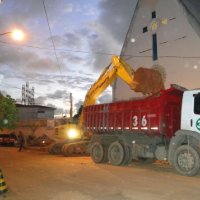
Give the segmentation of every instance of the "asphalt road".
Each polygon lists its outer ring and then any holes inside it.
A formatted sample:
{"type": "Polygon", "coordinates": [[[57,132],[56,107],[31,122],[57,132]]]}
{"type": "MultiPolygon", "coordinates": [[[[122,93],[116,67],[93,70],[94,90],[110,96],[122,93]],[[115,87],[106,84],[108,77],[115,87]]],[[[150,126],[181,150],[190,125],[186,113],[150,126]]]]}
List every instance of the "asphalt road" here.
{"type": "Polygon", "coordinates": [[[118,167],[102,164],[95,165],[89,157],[68,157],[49,155],[47,153],[33,150],[26,150],[22,152],[18,152],[16,148],[10,148],[0,147],[0,168],[2,169],[5,181],[8,187],[8,191],[5,195],[1,195],[0,199],[13,200],[148,200],[200,200],[200,174],[194,177],[185,177],[180,175],[171,167],[165,163],[158,163],[150,164],[139,162],[134,162],[130,165],[126,167],[118,167]]]}

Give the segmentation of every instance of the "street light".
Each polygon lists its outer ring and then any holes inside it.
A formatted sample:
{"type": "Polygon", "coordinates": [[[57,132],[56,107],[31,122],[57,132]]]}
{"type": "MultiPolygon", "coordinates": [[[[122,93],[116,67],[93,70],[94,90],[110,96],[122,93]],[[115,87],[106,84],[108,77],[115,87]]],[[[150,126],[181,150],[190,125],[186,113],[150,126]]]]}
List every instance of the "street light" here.
{"type": "Polygon", "coordinates": [[[24,39],[24,34],[21,30],[17,29],[16,29],[13,31],[12,31],[11,35],[12,33],[12,37],[15,41],[16,40],[20,41],[24,39]]]}
{"type": "Polygon", "coordinates": [[[9,32],[1,33],[0,32],[0,36],[7,35],[7,34],[11,34],[11,35],[14,40],[21,41],[24,39],[24,34],[21,30],[17,29],[14,30],[9,32]]]}

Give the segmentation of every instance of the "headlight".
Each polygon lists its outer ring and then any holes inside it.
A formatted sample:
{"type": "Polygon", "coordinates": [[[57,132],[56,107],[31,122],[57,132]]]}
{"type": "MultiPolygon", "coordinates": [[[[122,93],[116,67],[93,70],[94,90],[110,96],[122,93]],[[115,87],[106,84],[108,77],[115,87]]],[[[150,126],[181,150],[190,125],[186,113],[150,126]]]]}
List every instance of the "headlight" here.
{"type": "Polygon", "coordinates": [[[78,130],[73,129],[69,129],[71,130],[68,130],[67,135],[70,139],[78,138],[78,134],[79,135],[77,131],[78,130]]]}

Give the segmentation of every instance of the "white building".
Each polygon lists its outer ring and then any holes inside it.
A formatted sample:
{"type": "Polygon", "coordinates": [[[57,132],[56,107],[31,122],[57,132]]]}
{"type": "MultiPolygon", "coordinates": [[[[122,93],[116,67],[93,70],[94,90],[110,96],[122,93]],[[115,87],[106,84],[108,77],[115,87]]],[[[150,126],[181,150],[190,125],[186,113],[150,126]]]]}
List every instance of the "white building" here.
{"type": "MultiPolygon", "coordinates": [[[[161,65],[166,70],[166,81],[165,85],[167,89],[171,84],[177,84],[189,89],[194,88],[200,88],[200,0],[138,0],[132,21],[127,34],[121,54],[124,59],[135,69],[141,66],[149,68],[156,64],[161,65]]],[[[127,100],[139,95],[132,91],[131,91],[127,85],[119,79],[118,79],[113,87],[113,101],[123,100],[127,100]]]]}

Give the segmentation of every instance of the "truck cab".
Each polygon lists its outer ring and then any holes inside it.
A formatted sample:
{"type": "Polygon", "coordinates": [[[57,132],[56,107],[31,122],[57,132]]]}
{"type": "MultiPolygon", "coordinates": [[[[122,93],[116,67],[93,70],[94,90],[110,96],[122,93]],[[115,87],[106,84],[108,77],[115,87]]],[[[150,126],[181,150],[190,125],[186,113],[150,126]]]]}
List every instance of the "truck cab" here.
{"type": "Polygon", "coordinates": [[[182,105],[181,116],[181,130],[187,130],[196,132],[200,133],[200,89],[197,90],[185,91],[183,95],[182,105]]]}
{"type": "Polygon", "coordinates": [[[196,175],[199,171],[200,167],[200,89],[196,89],[194,90],[184,91],[182,100],[181,115],[180,129],[175,133],[170,142],[168,154],[168,161],[175,167],[177,171],[183,175],[190,176],[196,175]]]}

